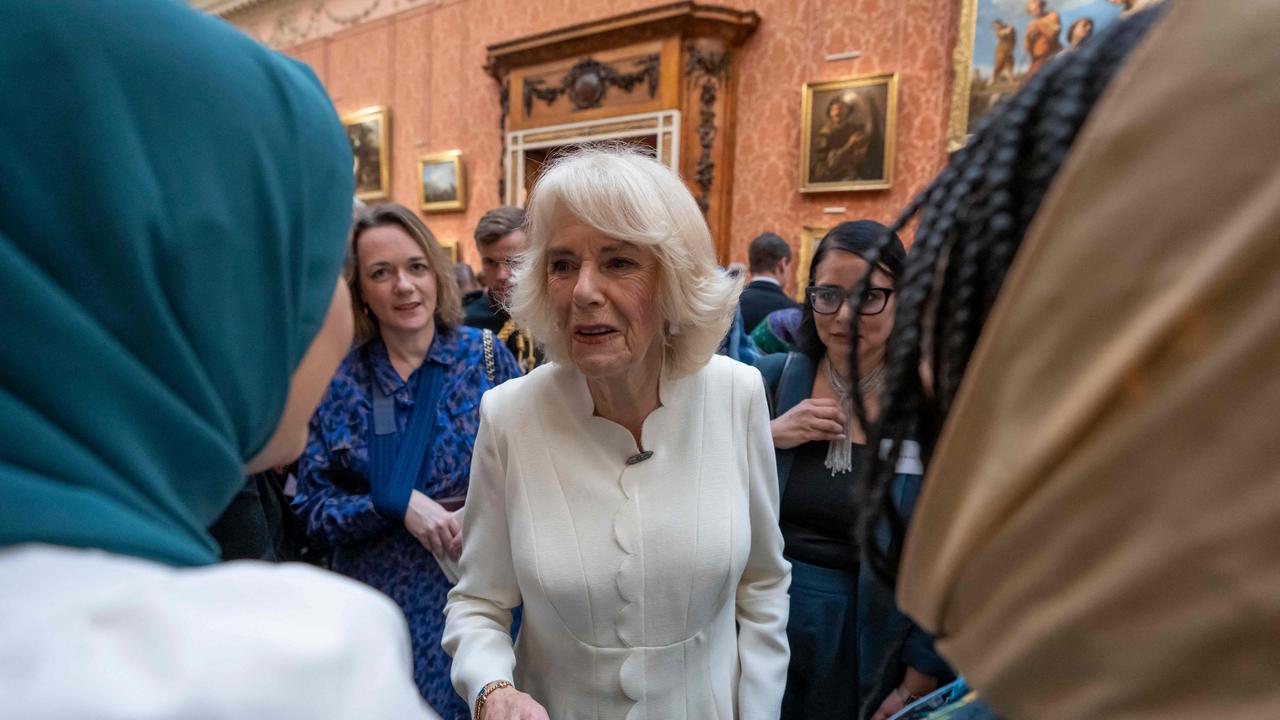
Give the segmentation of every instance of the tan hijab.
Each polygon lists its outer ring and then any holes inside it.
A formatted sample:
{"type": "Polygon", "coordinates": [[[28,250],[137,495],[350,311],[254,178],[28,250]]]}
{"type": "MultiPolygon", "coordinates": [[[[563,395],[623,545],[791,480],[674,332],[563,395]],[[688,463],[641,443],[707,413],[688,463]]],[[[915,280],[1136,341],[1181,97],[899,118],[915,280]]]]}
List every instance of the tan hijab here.
{"type": "Polygon", "coordinates": [[[997,709],[1012,718],[1160,718],[1280,718],[1280,39],[1280,0],[1176,1],[1112,83],[1038,214],[982,337],[932,463],[905,549],[898,599],[909,614],[939,636],[939,648],[997,709]]]}

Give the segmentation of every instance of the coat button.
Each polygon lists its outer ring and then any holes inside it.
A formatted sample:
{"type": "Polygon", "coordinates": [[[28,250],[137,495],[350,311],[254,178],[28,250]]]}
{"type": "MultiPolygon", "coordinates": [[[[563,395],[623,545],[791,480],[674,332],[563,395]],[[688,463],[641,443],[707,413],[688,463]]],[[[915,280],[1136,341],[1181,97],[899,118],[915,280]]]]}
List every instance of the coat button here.
{"type": "Polygon", "coordinates": [[[634,465],[644,461],[653,456],[653,451],[647,450],[631,456],[626,459],[626,465],[634,465]]]}

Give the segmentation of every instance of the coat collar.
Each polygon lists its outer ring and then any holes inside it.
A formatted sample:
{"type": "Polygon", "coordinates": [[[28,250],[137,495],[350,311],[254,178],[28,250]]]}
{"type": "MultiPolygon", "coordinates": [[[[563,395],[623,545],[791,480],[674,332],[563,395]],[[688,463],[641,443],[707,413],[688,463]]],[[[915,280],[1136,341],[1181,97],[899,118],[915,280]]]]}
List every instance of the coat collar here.
{"type": "Polygon", "coordinates": [[[748,286],[750,288],[777,292],[781,294],[783,291],[780,283],[772,278],[758,278],[752,280],[748,286]]]}

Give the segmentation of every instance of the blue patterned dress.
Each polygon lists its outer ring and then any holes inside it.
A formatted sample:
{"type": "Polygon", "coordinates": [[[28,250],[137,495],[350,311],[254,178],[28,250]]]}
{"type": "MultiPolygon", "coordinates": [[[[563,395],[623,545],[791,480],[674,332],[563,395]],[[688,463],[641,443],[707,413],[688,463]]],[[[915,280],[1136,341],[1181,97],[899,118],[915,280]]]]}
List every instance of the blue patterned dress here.
{"type": "MultiPolygon", "coordinates": [[[[453,690],[449,676],[450,659],[440,645],[444,621],[443,608],[450,585],[430,553],[400,524],[389,523],[374,509],[369,493],[369,422],[373,381],[394,397],[397,428],[403,432],[412,410],[419,372],[403,382],[391,364],[382,340],[375,339],[351,351],[342,363],[311,422],[309,442],[300,462],[298,492],[293,508],[306,524],[308,535],[333,549],[332,569],[368,584],[390,596],[404,611],[412,634],[415,679],[424,698],[445,720],[467,718],[468,706],[453,690]]],[[[481,330],[459,326],[446,331],[439,329],[426,357],[445,366],[437,415],[433,428],[433,450],[428,497],[445,498],[466,495],[473,445],[478,427],[480,395],[493,385],[486,376],[481,330]]],[[[520,375],[515,359],[501,342],[495,342],[496,384],[520,375]]]]}

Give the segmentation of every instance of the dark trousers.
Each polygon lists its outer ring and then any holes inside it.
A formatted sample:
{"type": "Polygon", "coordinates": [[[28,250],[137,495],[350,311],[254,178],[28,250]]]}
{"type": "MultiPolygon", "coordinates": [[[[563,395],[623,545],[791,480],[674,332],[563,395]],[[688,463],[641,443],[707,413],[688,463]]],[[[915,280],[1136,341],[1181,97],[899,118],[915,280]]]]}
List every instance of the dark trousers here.
{"type": "Polygon", "coordinates": [[[790,612],[787,629],[791,655],[781,714],[782,720],[849,720],[857,717],[859,706],[858,644],[857,639],[857,572],[824,568],[789,559],[792,564],[792,581],[790,589],[790,612]]]}

